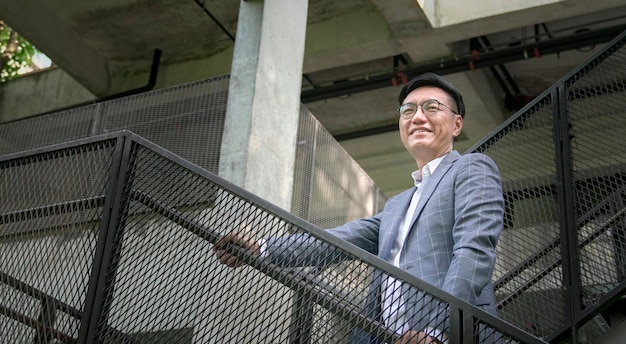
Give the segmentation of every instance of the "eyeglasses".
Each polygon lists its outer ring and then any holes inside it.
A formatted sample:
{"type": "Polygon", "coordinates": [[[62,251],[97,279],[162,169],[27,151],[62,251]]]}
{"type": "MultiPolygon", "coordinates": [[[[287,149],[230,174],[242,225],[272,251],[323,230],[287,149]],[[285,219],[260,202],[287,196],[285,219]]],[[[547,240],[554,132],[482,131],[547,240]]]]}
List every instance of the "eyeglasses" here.
{"type": "Polygon", "coordinates": [[[405,119],[411,119],[415,114],[420,107],[425,116],[434,116],[437,112],[441,110],[439,106],[443,106],[451,110],[453,113],[458,115],[458,113],[448,106],[442,103],[435,99],[430,99],[425,101],[421,104],[410,103],[406,103],[400,106],[399,111],[401,117],[405,119]]]}

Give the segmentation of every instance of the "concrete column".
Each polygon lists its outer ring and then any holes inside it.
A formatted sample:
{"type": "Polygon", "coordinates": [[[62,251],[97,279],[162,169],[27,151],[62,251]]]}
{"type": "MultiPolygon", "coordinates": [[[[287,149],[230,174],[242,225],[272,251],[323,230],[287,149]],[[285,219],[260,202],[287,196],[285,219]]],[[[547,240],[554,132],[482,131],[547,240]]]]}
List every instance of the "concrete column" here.
{"type": "Polygon", "coordinates": [[[219,175],[285,209],[290,210],[299,113],[303,58],[307,18],[308,0],[243,1],[240,5],[225,124],[220,160],[219,175]]]}

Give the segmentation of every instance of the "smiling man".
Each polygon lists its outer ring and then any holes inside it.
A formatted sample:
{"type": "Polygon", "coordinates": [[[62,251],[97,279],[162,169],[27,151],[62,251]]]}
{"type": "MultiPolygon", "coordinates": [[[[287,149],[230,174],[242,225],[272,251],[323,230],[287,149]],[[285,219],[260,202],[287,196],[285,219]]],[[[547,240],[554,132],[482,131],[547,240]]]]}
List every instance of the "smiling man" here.
{"type": "MultiPolygon", "coordinates": [[[[415,78],[403,87],[399,96],[399,129],[402,142],[416,162],[416,170],[410,174],[415,186],[387,200],[383,212],[328,230],[332,234],[357,246],[404,270],[420,279],[492,314],[496,312],[493,288],[491,280],[496,258],[496,245],[502,229],[504,205],[499,171],[492,159],[481,153],[461,155],[453,149],[454,140],[461,133],[465,111],[462,95],[453,85],[438,75],[427,73],[415,78]]],[[[399,343],[448,343],[448,315],[433,306],[434,302],[422,293],[410,293],[407,285],[389,276],[384,276],[372,284],[368,311],[399,335],[399,343]]],[[[294,261],[293,257],[333,257],[336,263],[342,256],[328,253],[330,246],[317,243],[305,234],[265,239],[258,243],[234,232],[227,235],[215,245],[214,249],[219,260],[228,266],[237,267],[243,264],[224,250],[224,246],[232,242],[279,265],[294,261]]],[[[380,343],[376,339],[355,328],[350,343],[380,343]]],[[[300,265],[320,264],[312,261],[299,260],[300,265]]]]}
{"type": "MultiPolygon", "coordinates": [[[[415,187],[393,198],[398,204],[391,212],[402,219],[398,229],[391,229],[394,243],[380,243],[392,247],[387,260],[423,280],[463,300],[479,307],[495,315],[495,302],[491,280],[496,259],[495,247],[503,226],[504,205],[499,172],[493,160],[483,154],[476,153],[463,156],[453,149],[454,139],[461,133],[465,111],[462,95],[452,84],[436,74],[426,73],[410,81],[401,91],[399,97],[399,124],[400,136],[405,147],[416,162],[417,170],[412,173],[415,187]]],[[[437,315],[432,314],[426,317],[431,321],[426,325],[420,324],[424,319],[417,301],[403,300],[387,306],[391,315],[392,325],[399,333],[403,333],[402,343],[422,343],[447,341],[447,320],[436,321],[437,315]],[[444,323],[438,328],[428,324],[444,323]]]]}

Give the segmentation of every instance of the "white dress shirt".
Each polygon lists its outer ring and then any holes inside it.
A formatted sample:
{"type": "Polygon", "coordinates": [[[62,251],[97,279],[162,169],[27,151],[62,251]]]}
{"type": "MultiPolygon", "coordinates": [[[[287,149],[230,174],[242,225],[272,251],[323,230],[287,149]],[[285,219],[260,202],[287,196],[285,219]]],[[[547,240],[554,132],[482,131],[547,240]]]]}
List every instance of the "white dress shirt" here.
{"type": "MultiPolygon", "coordinates": [[[[396,239],[390,253],[389,261],[395,266],[400,267],[400,260],[403,255],[404,244],[410,230],[412,219],[423,190],[420,186],[426,182],[438,166],[445,156],[445,155],[429,162],[420,170],[415,171],[411,174],[416,188],[406,213],[400,225],[396,239]]],[[[383,302],[383,318],[387,326],[388,326],[400,335],[410,329],[405,318],[405,314],[404,301],[402,297],[402,282],[388,276],[384,279],[382,292],[383,302]]],[[[422,329],[429,335],[446,342],[447,336],[440,331],[434,328],[422,329]]]]}
{"type": "MultiPolygon", "coordinates": [[[[410,230],[412,218],[422,193],[420,186],[426,182],[428,178],[433,173],[445,156],[445,155],[431,161],[420,170],[415,171],[411,173],[416,188],[406,214],[402,221],[395,241],[390,253],[390,260],[393,265],[399,267],[402,256],[404,244],[410,230]]],[[[393,329],[399,336],[410,329],[405,319],[405,314],[404,301],[402,298],[402,282],[388,276],[384,280],[382,284],[383,310],[383,319],[386,325],[393,329]]],[[[447,335],[436,328],[421,329],[427,334],[438,339],[443,343],[447,343],[447,335]]],[[[259,240],[261,256],[265,256],[266,248],[266,239],[259,240]]]]}

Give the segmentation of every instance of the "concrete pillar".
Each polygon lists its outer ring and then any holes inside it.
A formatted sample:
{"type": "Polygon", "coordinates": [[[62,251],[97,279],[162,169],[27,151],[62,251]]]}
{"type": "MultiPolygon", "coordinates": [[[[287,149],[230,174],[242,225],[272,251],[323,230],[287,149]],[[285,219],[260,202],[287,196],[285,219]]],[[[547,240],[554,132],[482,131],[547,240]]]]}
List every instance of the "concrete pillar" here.
{"type": "Polygon", "coordinates": [[[220,160],[219,175],[285,209],[290,210],[299,113],[303,58],[307,18],[308,0],[243,1],[240,5],[225,124],[220,160]]]}

